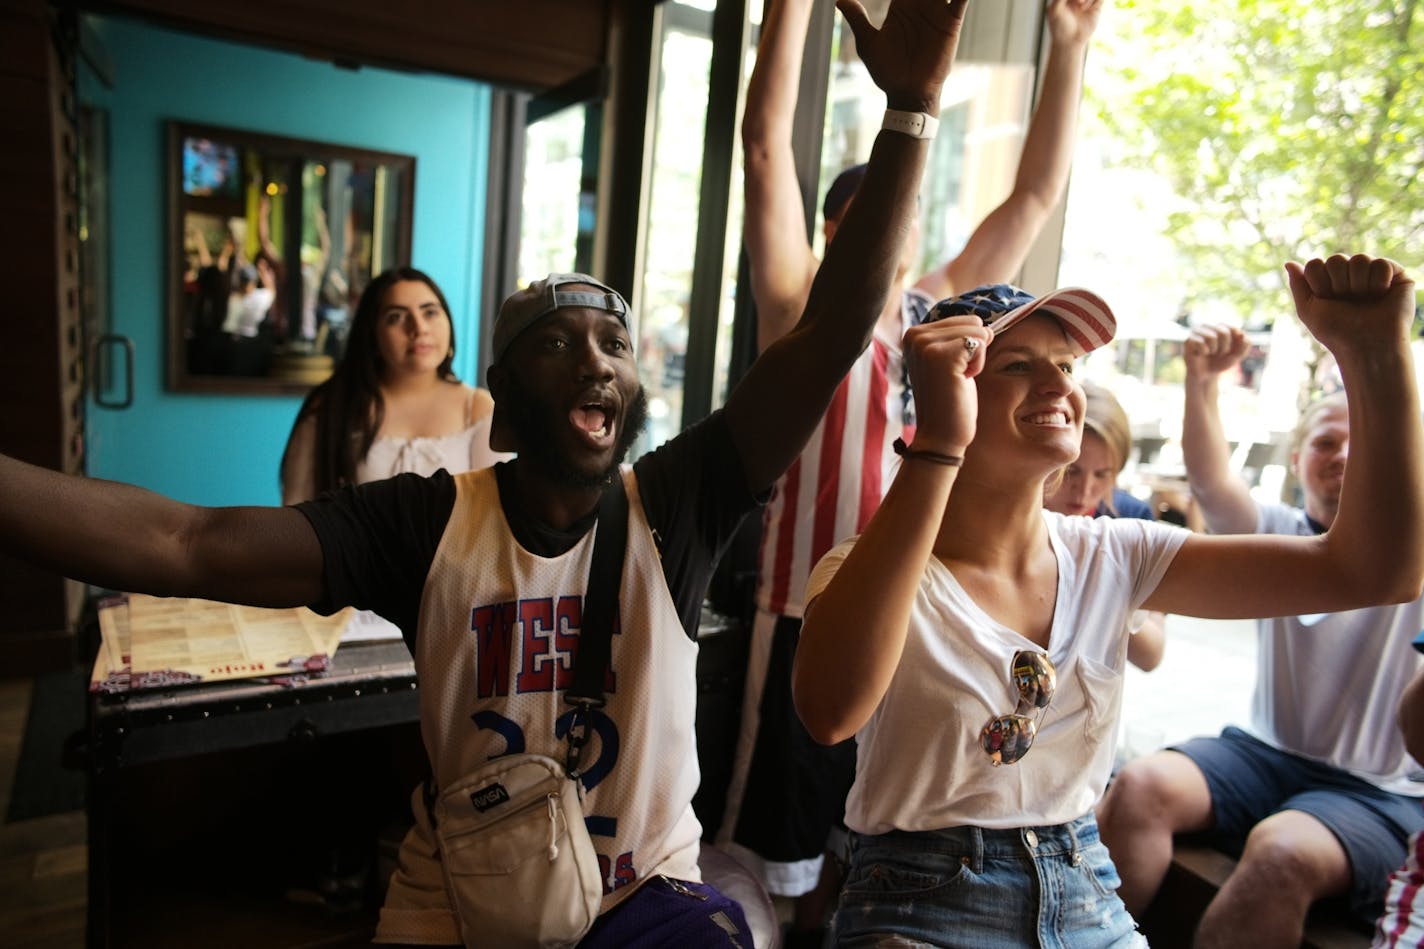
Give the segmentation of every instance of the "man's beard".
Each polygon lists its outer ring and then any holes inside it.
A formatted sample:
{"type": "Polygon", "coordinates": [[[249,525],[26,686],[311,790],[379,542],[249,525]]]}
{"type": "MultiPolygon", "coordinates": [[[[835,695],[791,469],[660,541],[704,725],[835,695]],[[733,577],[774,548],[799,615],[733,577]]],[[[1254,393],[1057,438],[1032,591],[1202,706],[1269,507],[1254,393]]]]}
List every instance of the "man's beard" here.
{"type": "Polygon", "coordinates": [[[560,452],[557,440],[549,436],[568,424],[567,413],[537,396],[523,385],[515,375],[510,374],[503,408],[505,418],[516,437],[520,455],[529,459],[558,482],[570,488],[597,488],[609,482],[618,469],[632,444],[647,425],[648,403],[645,388],[640,384],[635,395],[620,418],[620,428],[612,459],[605,470],[592,473],[577,468],[566,455],[560,452]]]}

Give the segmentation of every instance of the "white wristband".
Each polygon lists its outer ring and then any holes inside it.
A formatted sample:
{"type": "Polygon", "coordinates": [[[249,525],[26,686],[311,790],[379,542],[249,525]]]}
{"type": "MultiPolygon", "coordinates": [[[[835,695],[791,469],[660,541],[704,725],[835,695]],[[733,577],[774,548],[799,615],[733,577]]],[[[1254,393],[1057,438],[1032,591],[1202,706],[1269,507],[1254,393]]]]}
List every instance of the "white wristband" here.
{"type": "Polygon", "coordinates": [[[886,109],[881,129],[902,133],[921,140],[929,140],[934,138],[940,121],[935,117],[923,112],[910,112],[891,109],[886,109]]]}

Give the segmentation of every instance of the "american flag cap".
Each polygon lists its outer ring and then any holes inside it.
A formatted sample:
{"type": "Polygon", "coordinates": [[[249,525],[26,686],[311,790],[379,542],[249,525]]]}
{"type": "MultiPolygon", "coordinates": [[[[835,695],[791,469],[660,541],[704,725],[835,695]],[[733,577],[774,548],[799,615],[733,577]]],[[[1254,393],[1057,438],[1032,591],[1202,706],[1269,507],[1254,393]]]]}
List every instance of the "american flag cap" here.
{"type": "Polygon", "coordinates": [[[1055,317],[1081,356],[1110,342],[1116,331],[1116,320],[1106,302],[1089,290],[1074,287],[1062,288],[1036,298],[1023,289],[1007,284],[993,284],[979,287],[958,296],[942,300],[933,307],[922,322],[929,323],[951,316],[964,315],[978,316],[986,327],[992,328],[996,338],[1030,315],[1041,310],[1055,317]]]}

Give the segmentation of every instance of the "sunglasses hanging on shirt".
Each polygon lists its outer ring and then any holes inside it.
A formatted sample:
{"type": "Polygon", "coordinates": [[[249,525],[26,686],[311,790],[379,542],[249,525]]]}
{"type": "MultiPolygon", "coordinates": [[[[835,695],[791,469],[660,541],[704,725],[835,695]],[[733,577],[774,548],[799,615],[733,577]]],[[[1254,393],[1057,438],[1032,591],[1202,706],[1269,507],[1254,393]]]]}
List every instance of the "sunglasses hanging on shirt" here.
{"type": "Polygon", "coordinates": [[[1046,653],[1021,649],[1013,656],[1009,678],[1019,694],[1014,713],[992,717],[981,729],[979,739],[982,748],[995,766],[1016,763],[1029,751],[1036,736],[1038,728],[1055,691],[1056,669],[1046,653]],[[1035,711],[1039,713],[1037,719],[1031,716],[1035,711]]]}

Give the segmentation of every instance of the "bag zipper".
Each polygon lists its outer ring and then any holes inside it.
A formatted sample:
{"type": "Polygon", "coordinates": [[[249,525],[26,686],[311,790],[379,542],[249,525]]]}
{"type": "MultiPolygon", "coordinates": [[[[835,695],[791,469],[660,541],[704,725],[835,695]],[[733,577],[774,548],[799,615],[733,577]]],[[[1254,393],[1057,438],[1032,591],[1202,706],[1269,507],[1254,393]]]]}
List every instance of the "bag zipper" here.
{"type": "Polygon", "coordinates": [[[697,899],[706,902],[709,898],[707,894],[692,889],[681,881],[659,873],[659,877],[673,890],[681,895],[697,899]]]}
{"type": "Polygon", "coordinates": [[[546,800],[549,819],[549,842],[547,852],[549,862],[553,862],[558,858],[557,829],[558,824],[556,806],[556,794],[552,792],[546,795],[546,800]]]}

